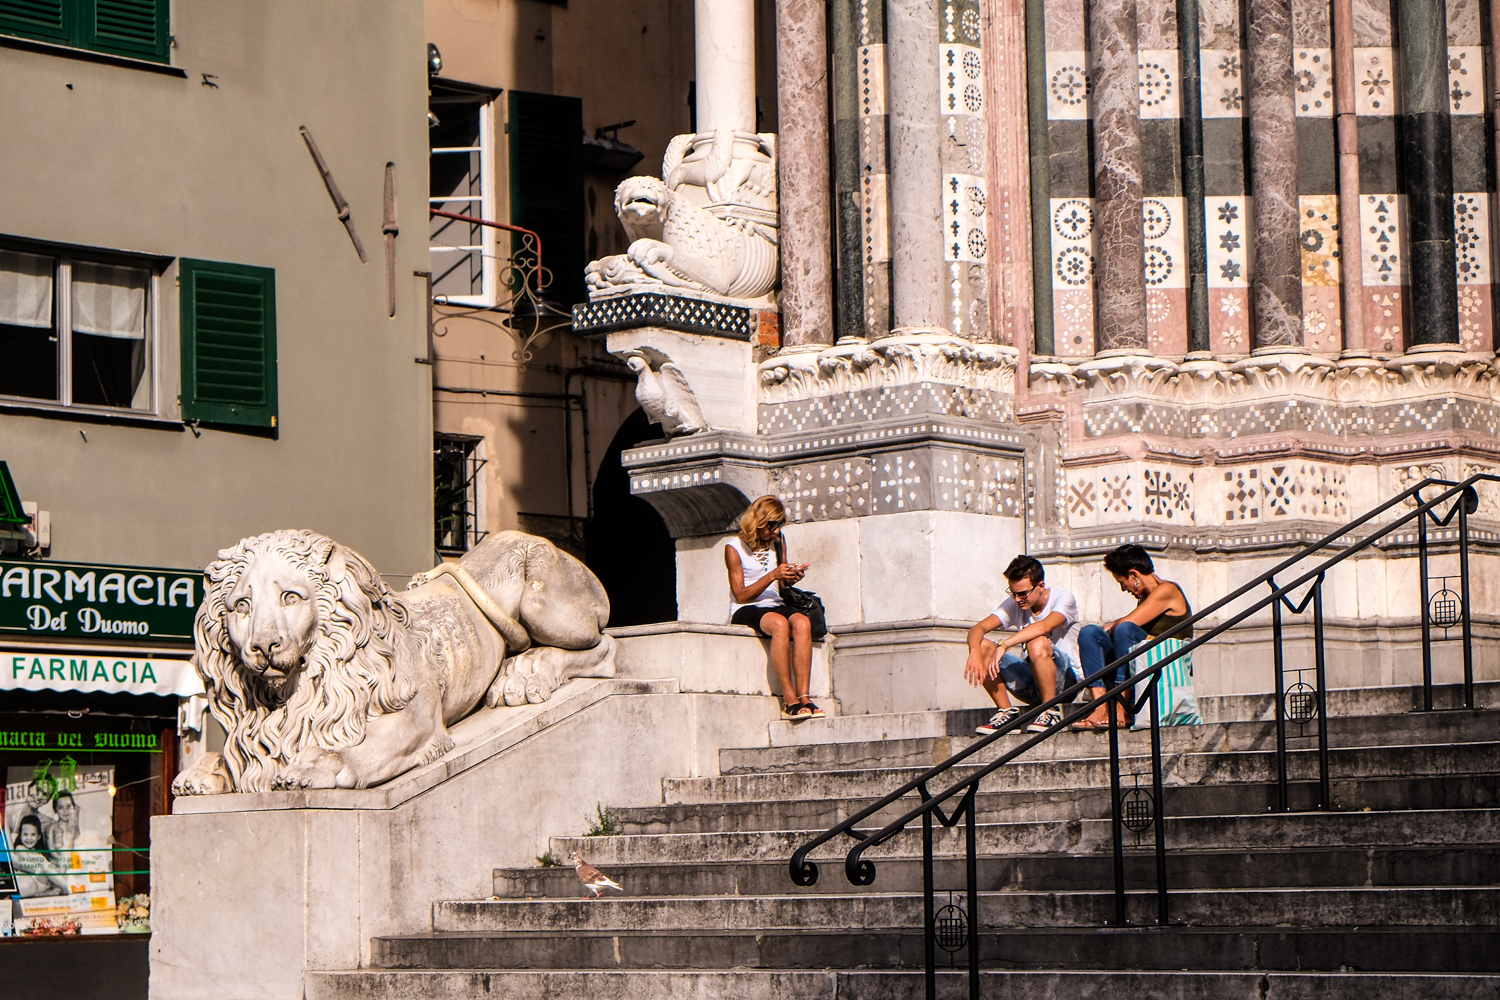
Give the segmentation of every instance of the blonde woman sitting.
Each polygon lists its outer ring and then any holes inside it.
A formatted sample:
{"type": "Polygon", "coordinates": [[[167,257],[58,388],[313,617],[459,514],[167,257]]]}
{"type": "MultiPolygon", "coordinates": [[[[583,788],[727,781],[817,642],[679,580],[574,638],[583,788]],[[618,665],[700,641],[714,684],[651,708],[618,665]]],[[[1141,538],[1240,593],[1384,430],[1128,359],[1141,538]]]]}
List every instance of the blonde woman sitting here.
{"type": "Polygon", "coordinates": [[[808,617],[782,604],[779,584],[794,585],[802,579],[809,565],[786,562],[780,532],[786,521],[785,509],[777,497],[766,495],[755,500],[741,517],[739,534],[726,542],[724,552],[732,598],[730,623],[750,626],[770,639],[770,661],[781,685],[784,718],[800,721],[825,715],[810,699],[812,628],[808,617]]]}

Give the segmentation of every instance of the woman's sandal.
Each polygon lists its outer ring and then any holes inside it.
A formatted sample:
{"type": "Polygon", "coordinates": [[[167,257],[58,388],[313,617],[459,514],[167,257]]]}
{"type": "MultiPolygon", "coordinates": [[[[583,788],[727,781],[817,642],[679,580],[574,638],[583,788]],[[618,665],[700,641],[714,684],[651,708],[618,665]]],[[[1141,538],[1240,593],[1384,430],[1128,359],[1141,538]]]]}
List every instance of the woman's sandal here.
{"type": "Polygon", "coordinates": [[[781,708],[781,719],[791,721],[798,721],[804,717],[798,713],[803,706],[799,703],[788,704],[784,703],[781,708]]]}
{"type": "Polygon", "coordinates": [[[826,713],[812,702],[809,700],[803,703],[801,707],[810,711],[802,717],[809,718],[824,718],[826,713]]]}

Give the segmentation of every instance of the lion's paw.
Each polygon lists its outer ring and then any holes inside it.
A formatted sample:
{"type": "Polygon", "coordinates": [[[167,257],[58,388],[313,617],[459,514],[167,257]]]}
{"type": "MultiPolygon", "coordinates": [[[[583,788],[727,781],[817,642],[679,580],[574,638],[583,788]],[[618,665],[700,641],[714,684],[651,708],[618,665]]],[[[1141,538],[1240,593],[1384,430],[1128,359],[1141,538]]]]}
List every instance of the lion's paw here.
{"type": "Polygon", "coordinates": [[[343,766],[343,759],[336,753],[314,749],[302,753],[284,770],[273,779],[271,786],[273,790],[296,790],[310,788],[337,788],[337,777],[343,766]]]}
{"type": "Polygon", "coordinates": [[[429,570],[428,572],[420,572],[412,576],[407,586],[408,591],[414,589],[431,581],[434,576],[429,570]]]}
{"type": "Polygon", "coordinates": [[[208,752],[175,779],[171,786],[173,794],[181,796],[191,795],[222,794],[231,791],[233,783],[224,760],[220,753],[208,752]]]}
{"type": "Polygon", "coordinates": [[[538,673],[527,680],[525,687],[526,701],[532,704],[539,704],[549,700],[555,686],[546,682],[542,675],[538,673]]]}

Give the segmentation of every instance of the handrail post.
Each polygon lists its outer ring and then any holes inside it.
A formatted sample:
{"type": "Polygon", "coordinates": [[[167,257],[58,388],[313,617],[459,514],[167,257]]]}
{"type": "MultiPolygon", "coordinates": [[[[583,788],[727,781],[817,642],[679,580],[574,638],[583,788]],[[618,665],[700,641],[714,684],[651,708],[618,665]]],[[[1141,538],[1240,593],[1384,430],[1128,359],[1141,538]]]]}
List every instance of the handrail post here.
{"type": "Polygon", "coordinates": [[[1468,550],[1469,546],[1468,527],[1469,500],[1471,495],[1477,497],[1470,486],[1458,497],[1459,509],[1459,546],[1462,626],[1462,646],[1464,677],[1464,703],[1466,708],[1471,710],[1475,707],[1474,696],[1471,614],[1470,607],[1470,582],[1468,550]]]}
{"type": "Polygon", "coordinates": [[[1152,766],[1153,796],[1155,800],[1155,855],[1159,926],[1167,926],[1168,920],[1165,839],[1165,817],[1161,751],[1159,697],[1161,676],[1159,672],[1152,677],[1150,695],[1152,766]]]}
{"type": "MultiPolygon", "coordinates": [[[[1423,512],[1418,516],[1418,545],[1420,580],[1420,604],[1423,680],[1423,710],[1429,712],[1433,711],[1433,671],[1431,641],[1431,626],[1429,612],[1430,590],[1427,522],[1431,512],[1423,512]]],[[[1419,507],[1422,499],[1419,493],[1417,499],[1419,507]]]]}
{"type": "Polygon", "coordinates": [[[1328,749],[1326,687],[1324,636],[1324,621],[1322,597],[1323,579],[1321,575],[1316,582],[1313,596],[1315,643],[1315,660],[1318,718],[1318,741],[1320,788],[1320,809],[1327,811],[1332,809],[1328,749]]]}
{"type": "MultiPolygon", "coordinates": [[[[1281,599],[1277,598],[1272,606],[1275,706],[1277,793],[1277,812],[1289,812],[1288,780],[1287,776],[1285,718],[1282,635],[1281,599]]],[[[1273,594],[1276,588],[1272,580],[1273,594]]]]}
{"type": "Polygon", "coordinates": [[[1120,703],[1117,698],[1106,705],[1109,718],[1109,740],[1111,796],[1111,825],[1114,861],[1115,901],[1116,912],[1115,921],[1117,926],[1127,926],[1124,867],[1119,742],[1115,707],[1120,703]]]}
{"type": "Polygon", "coordinates": [[[924,917],[925,982],[926,1000],[936,1000],[936,931],[934,921],[934,892],[933,829],[932,813],[928,811],[922,814],[924,917]]]}
{"type": "Polygon", "coordinates": [[[970,786],[965,798],[966,822],[966,859],[967,903],[969,914],[969,987],[970,1000],[980,1000],[980,955],[979,951],[980,933],[977,876],[977,832],[976,823],[977,801],[977,782],[970,786]]]}

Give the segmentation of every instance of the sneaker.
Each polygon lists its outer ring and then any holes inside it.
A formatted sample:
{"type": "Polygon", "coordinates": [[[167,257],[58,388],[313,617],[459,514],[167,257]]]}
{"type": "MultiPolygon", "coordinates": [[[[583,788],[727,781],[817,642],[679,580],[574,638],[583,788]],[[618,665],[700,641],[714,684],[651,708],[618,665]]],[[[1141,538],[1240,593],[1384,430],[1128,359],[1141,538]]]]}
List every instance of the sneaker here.
{"type": "Polygon", "coordinates": [[[1011,707],[1005,709],[997,710],[988,722],[977,727],[975,733],[987,736],[999,731],[1013,721],[1020,713],[1020,708],[1011,707]]]}
{"type": "Polygon", "coordinates": [[[1030,733],[1039,733],[1048,731],[1061,723],[1062,719],[1062,711],[1056,706],[1043,712],[1026,727],[1026,731],[1030,733]]]}

